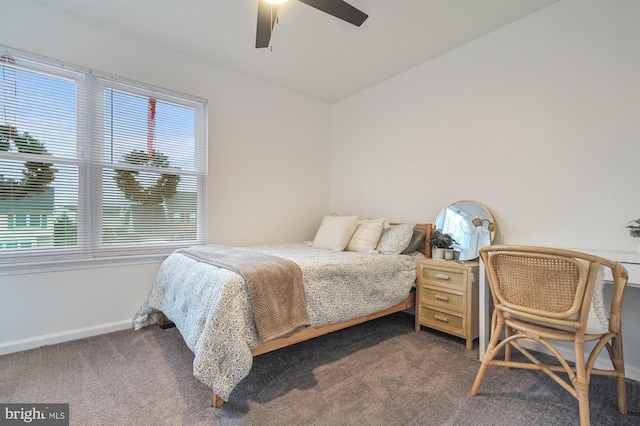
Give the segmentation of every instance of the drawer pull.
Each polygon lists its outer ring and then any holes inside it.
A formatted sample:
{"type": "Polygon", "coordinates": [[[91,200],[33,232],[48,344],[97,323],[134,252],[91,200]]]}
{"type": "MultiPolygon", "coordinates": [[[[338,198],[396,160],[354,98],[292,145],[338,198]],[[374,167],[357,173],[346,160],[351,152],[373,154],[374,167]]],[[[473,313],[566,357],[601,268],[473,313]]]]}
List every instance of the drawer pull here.
{"type": "Polygon", "coordinates": [[[448,280],[451,278],[448,275],[444,274],[437,274],[434,276],[438,279],[443,280],[448,280]]]}
{"type": "Polygon", "coordinates": [[[439,321],[443,322],[448,323],[448,318],[442,316],[436,315],[434,315],[434,318],[438,321],[439,321]]]}
{"type": "Polygon", "coordinates": [[[444,296],[436,295],[435,294],[435,299],[441,301],[448,302],[449,300],[449,298],[444,296]]]}

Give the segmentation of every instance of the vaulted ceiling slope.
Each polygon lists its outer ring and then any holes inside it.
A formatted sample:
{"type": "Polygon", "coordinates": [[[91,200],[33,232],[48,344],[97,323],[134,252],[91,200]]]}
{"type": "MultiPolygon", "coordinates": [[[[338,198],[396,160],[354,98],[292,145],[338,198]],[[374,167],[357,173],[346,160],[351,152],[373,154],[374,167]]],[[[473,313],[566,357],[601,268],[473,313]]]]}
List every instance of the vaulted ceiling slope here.
{"type": "Polygon", "coordinates": [[[552,0],[346,0],[353,6],[368,14],[369,18],[359,27],[347,23],[296,0],[291,0],[278,8],[279,21],[272,31],[271,48],[255,49],[257,8],[259,0],[33,0],[41,4],[95,23],[198,58],[209,63],[251,75],[272,83],[329,103],[334,103],[424,62],[558,2],[552,0]]]}

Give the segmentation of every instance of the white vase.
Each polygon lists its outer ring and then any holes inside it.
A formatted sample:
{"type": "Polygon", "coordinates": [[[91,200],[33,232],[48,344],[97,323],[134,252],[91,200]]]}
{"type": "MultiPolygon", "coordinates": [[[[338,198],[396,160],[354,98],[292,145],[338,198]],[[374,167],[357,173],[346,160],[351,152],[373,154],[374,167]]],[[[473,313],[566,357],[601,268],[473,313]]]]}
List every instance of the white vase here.
{"type": "Polygon", "coordinates": [[[432,258],[435,259],[444,259],[445,253],[445,249],[443,248],[433,248],[432,251],[432,258]]]}

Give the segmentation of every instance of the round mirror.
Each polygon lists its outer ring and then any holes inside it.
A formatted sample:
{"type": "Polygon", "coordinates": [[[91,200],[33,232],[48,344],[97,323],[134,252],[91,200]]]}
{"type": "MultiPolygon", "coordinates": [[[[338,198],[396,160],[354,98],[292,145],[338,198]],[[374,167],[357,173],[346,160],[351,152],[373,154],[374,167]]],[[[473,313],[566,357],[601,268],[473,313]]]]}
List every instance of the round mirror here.
{"type": "Polygon", "coordinates": [[[435,224],[435,228],[445,234],[450,234],[456,242],[453,245],[453,249],[460,252],[459,260],[472,260],[478,257],[478,252],[479,248],[492,244],[495,236],[496,226],[493,216],[485,206],[479,203],[472,201],[464,200],[453,203],[441,211],[436,220],[435,224]]]}

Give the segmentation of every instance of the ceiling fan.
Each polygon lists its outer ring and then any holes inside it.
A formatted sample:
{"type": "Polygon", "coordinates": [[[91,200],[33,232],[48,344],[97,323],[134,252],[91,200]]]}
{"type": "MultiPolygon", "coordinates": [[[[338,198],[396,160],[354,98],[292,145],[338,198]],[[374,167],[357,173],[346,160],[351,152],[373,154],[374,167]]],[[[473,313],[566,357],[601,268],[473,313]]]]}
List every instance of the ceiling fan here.
{"type": "MultiPolygon", "coordinates": [[[[271,35],[277,16],[278,5],[284,3],[289,0],[258,0],[258,9],[256,39],[256,48],[264,48],[269,46],[271,35]]],[[[308,5],[359,27],[369,16],[342,0],[297,0],[300,2],[308,5]]]]}

